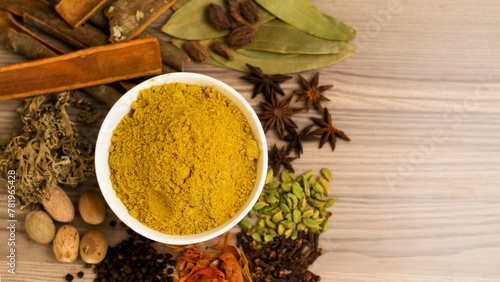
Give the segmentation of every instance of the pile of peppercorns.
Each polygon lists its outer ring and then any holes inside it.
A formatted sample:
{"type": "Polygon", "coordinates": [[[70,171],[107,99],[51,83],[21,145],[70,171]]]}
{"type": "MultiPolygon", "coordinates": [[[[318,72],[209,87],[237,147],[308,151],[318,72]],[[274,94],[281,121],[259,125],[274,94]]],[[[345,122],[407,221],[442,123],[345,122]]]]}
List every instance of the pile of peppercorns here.
{"type": "Polygon", "coordinates": [[[106,256],[102,262],[96,265],[94,270],[98,277],[93,281],[142,281],[146,282],[163,281],[170,282],[174,280],[171,276],[174,272],[175,260],[170,253],[158,253],[153,244],[155,242],[136,233],[131,229],[127,227],[127,232],[131,237],[123,241],[114,247],[109,247],[106,256]]]}

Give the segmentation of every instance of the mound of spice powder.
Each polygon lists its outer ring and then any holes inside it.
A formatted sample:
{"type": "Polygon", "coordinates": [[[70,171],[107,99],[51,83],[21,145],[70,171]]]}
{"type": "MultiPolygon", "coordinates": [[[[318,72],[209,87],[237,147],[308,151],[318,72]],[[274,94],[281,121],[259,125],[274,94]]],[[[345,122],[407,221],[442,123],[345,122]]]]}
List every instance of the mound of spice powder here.
{"type": "Polygon", "coordinates": [[[168,234],[182,235],[199,233],[212,229],[225,223],[242,207],[252,190],[256,179],[257,161],[260,151],[249,124],[240,109],[231,101],[212,87],[203,87],[178,83],[171,83],[142,90],[133,104],[130,113],[124,117],[114,131],[111,142],[109,162],[113,187],[131,215],[152,229],[168,234]]]}

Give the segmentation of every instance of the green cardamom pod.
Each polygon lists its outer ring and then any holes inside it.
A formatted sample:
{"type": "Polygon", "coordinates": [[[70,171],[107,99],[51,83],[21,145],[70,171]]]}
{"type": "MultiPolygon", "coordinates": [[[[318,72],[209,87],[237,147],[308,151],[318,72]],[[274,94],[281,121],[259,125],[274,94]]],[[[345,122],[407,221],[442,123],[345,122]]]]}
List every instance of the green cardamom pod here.
{"type": "Polygon", "coordinates": [[[302,217],[302,213],[298,209],[294,209],[293,212],[292,217],[293,215],[293,220],[296,224],[300,222],[301,222],[302,217]]]}
{"type": "Polygon", "coordinates": [[[283,221],[283,213],[284,212],[280,211],[276,213],[272,216],[272,219],[271,217],[272,222],[277,223],[281,221],[282,219],[283,221]]]}
{"type": "Polygon", "coordinates": [[[329,207],[333,205],[337,200],[336,198],[331,198],[327,199],[327,200],[325,204],[326,207],[329,207]]]}
{"type": "Polygon", "coordinates": [[[311,198],[307,198],[307,203],[312,206],[317,208],[321,208],[321,207],[325,206],[325,202],[321,201],[311,198]]]}
{"type": "Polygon", "coordinates": [[[324,194],[322,193],[324,193],[324,189],[322,185],[318,182],[315,182],[312,186],[313,190],[317,192],[318,193],[324,194]]]}
{"type": "Polygon", "coordinates": [[[239,222],[239,226],[244,230],[249,230],[252,226],[252,224],[248,220],[244,218],[245,219],[243,219],[239,222]]]}
{"type": "Polygon", "coordinates": [[[331,181],[332,174],[330,170],[326,168],[322,168],[320,171],[320,172],[324,177],[325,178],[327,179],[325,180],[331,181]]]}
{"type": "Polygon", "coordinates": [[[251,234],[251,236],[255,241],[260,243],[261,241],[262,243],[262,238],[260,234],[256,233],[252,233],[254,234],[251,234]]]}
{"type": "Polygon", "coordinates": [[[302,218],[308,218],[312,217],[312,216],[314,212],[313,210],[309,209],[303,213],[302,214],[302,218]]]}
{"type": "Polygon", "coordinates": [[[304,191],[302,187],[296,182],[295,181],[292,185],[292,193],[299,199],[301,199],[305,197],[304,191]]]}
{"type": "Polygon", "coordinates": [[[320,183],[323,188],[324,192],[324,194],[328,195],[330,191],[329,190],[329,182],[323,177],[318,177],[317,182],[320,183]]]}
{"type": "Polygon", "coordinates": [[[289,229],[285,230],[283,234],[285,237],[285,238],[289,238],[292,234],[292,229],[289,229]]]}
{"type": "Polygon", "coordinates": [[[309,218],[305,218],[301,221],[308,227],[320,226],[319,225],[319,224],[315,219],[309,218]]]}
{"type": "Polygon", "coordinates": [[[266,217],[265,220],[265,225],[269,228],[276,229],[277,227],[276,223],[272,222],[270,217],[266,217]]]}
{"type": "Polygon", "coordinates": [[[306,225],[302,222],[298,223],[296,227],[297,231],[304,231],[306,229],[306,225]]]}
{"type": "Polygon", "coordinates": [[[278,235],[281,235],[279,236],[283,235],[284,231],[285,233],[285,228],[281,222],[280,224],[278,224],[277,231],[278,235]]]}
{"type": "Polygon", "coordinates": [[[265,222],[263,218],[260,218],[257,222],[257,227],[260,228],[264,228],[265,226],[265,222]]]}
{"type": "Polygon", "coordinates": [[[269,205],[265,202],[260,201],[258,202],[254,205],[253,209],[257,211],[262,209],[263,208],[268,206],[269,205]]]}
{"type": "Polygon", "coordinates": [[[271,170],[270,168],[267,172],[265,182],[265,184],[269,184],[272,180],[274,177],[272,168],[271,170]]]}
{"type": "Polygon", "coordinates": [[[278,201],[279,200],[275,197],[271,195],[267,195],[265,198],[265,200],[268,204],[277,203],[278,201]]]}
{"type": "Polygon", "coordinates": [[[264,239],[264,242],[270,242],[274,240],[272,239],[274,239],[272,235],[266,234],[263,239],[264,239]]]}
{"type": "Polygon", "coordinates": [[[290,192],[291,191],[292,183],[286,183],[282,182],[280,186],[281,188],[282,189],[287,192],[290,192]]]}
{"type": "Polygon", "coordinates": [[[280,223],[287,229],[294,229],[296,227],[296,223],[294,221],[290,220],[285,220],[280,223]]]}
{"type": "Polygon", "coordinates": [[[291,211],[289,207],[288,208],[287,204],[283,203],[280,203],[280,209],[284,212],[286,213],[284,214],[288,213],[292,212],[291,211]]]}

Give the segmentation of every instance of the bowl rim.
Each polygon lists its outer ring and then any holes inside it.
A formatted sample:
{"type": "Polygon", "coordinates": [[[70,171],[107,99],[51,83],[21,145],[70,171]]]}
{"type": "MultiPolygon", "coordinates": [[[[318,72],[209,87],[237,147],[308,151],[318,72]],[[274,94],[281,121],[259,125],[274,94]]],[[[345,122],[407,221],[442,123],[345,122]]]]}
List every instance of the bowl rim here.
{"type": "Polygon", "coordinates": [[[256,113],[246,99],[234,89],[227,84],[217,79],[203,74],[187,72],[178,72],[159,75],[151,78],[137,85],[129,90],[117,101],[106,115],[100,128],[95,147],[95,164],[96,176],[99,187],[108,205],[116,216],[130,228],[141,235],[158,242],[176,245],[182,245],[193,244],[210,240],[223,234],[235,226],[246,216],[258,199],[263,189],[267,172],[268,154],[266,137],[260,121],[256,113]],[[244,205],[232,218],[225,223],[213,229],[201,233],[188,235],[173,235],[165,234],[145,226],[138,220],[130,215],[127,208],[116,195],[111,183],[109,162],[109,147],[111,143],[112,132],[126,114],[130,111],[132,102],[136,100],[140,91],[153,86],[176,82],[204,87],[211,86],[231,100],[241,111],[249,123],[260,150],[260,156],[257,162],[257,176],[251,193],[244,205]]]}

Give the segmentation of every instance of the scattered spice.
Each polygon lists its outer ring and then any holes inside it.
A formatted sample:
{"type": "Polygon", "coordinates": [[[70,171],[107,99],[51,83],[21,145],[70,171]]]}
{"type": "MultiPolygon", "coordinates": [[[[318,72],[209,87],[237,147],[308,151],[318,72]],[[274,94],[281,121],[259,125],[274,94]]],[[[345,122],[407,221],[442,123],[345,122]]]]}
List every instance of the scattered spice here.
{"type": "Polygon", "coordinates": [[[74,277],[74,276],[70,274],[66,274],[65,278],[67,282],[68,281],[73,281],[74,277]]]}
{"type": "Polygon", "coordinates": [[[124,117],[113,133],[109,162],[113,187],[131,215],[151,228],[164,233],[181,235],[199,233],[209,230],[226,222],[241,208],[253,188],[256,177],[256,160],[259,156],[259,148],[248,123],[241,111],[226,97],[211,87],[203,87],[178,83],[172,83],[144,89],[132,105],[132,112],[124,117]],[[163,220],[166,214],[170,216],[169,220],[163,220]]]}
{"type": "Polygon", "coordinates": [[[265,97],[266,101],[271,101],[271,94],[274,92],[281,95],[285,95],[282,89],[279,84],[293,77],[285,75],[278,74],[272,75],[268,75],[264,74],[261,68],[248,64],[246,64],[251,73],[241,77],[241,78],[251,83],[254,83],[254,87],[253,91],[252,98],[256,97],[260,92],[265,97]]]}
{"type": "Polygon", "coordinates": [[[252,0],[242,0],[240,3],[240,8],[242,16],[249,22],[251,23],[255,23],[260,21],[260,14],[256,3],[252,0]]]}
{"type": "Polygon", "coordinates": [[[116,220],[111,220],[109,224],[111,227],[115,227],[117,224],[116,220]]]}
{"type": "Polygon", "coordinates": [[[82,278],[84,277],[84,272],[82,271],[80,271],[77,273],[77,277],[82,278]]]}
{"type": "Polygon", "coordinates": [[[75,125],[69,118],[67,111],[71,100],[69,91],[57,94],[50,94],[26,99],[23,104],[18,110],[23,126],[20,133],[11,139],[0,160],[0,170],[3,174],[12,169],[16,170],[17,185],[16,194],[22,205],[34,203],[41,203],[46,192],[51,187],[59,185],[74,187],[85,180],[93,171],[93,148],[92,144],[80,136],[75,125]]]}
{"type": "Polygon", "coordinates": [[[224,57],[229,60],[233,60],[234,58],[228,46],[220,41],[216,40],[215,40],[210,43],[210,47],[213,52],[219,55],[224,57]]]}
{"type": "Polygon", "coordinates": [[[297,128],[297,124],[294,122],[290,116],[300,111],[300,108],[290,107],[289,105],[292,99],[292,95],[286,96],[282,101],[278,102],[276,93],[271,93],[271,103],[265,102],[260,102],[261,107],[263,108],[263,112],[259,113],[258,116],[262,121],[265,121],[264,128],[265,133],[276,126],[276,128],[281,139],[285,138],[284,137],[285,126],[297,128]]]}
{"type": "Polygon", "coordinates": [[[224,8],[216,4],[212,3],[207,7],[207,19],[210,24],[215,28],[218,30],[227,30],[231,29],[232,25],[231,19],[229,17],[224,8]]]}
{"type": "Polygon", "coordinates": [[[322,113],[323,109],[321,105],[321,101],[331,101],[321,93],[333,87],[333,85],[318,86],[319,80],[319,72],[316,73],[311,81],[312,82],[308,82],[302,75],[298,74],[299,82],[303,89],[298,89],[293,91],[293,94],[298,95],[297,101],[306,101],[306,112],[310,109],[313,104],[318,111],[322,113]]]}
{"type": "Polygon", "coordinates": [[[174,280],[168,272],[168,266],[174,266],[176,262],[171,260],[172,256],[170,253],[164,254],[158,253],[154,246],[152,241],[134,232],[132,236],[113,247],[108,248],[107,253],[103,261],[95,265],[95,271],[97,275],[96,281],[164,281],[171,282],[174,280]]]}
{"type": "Polygon", "coordinates": [[[255,249],[255,240],[251,237],[242,232],[237,234],[238,246],[241,246],[249,262],[249,266],[253,281],[258,282],[276,281],[291,282],[311,282],[320,281],[320,277],[307,269],[321,255],[323,251],[319,246],[319,233],[311,233],[299,232],[296,240],[282,236],[276,236],[274,240],[265,245],[260,249],[255,249]]]}
{"type": "Polygon", "coordinates": [[[289,151],[288,153],[284,146],[279,149],[278,148],[276,144],[274,144],[272,148],[269,152],[268,155],[269,167],[272,167],[273,173],[275,176],[279,173],[281,165],[282,166],[283,166],[287,169],[293,172],[294,172],[294,170],[291,164],[292,161],[296,159],[296,157],[289,157],[289,151]]]}
{"type": "Polygon", "coordinates": [[[226,38],[226,40],[229,46],[233,48],[240,48],[252,42],[255,36],[255,34],[257,30],[256,28],[250,25],[243,25],[243,26],[233,29],[226,38]]]}
{"type": "Polygon", "coordinates": [[[330,142],[331,148],[334,152],[335,148],[337,137],[338,137],[346,141],[350,141],[350,138],[342,131],[334,127],[333,128],[331,116],[327,108],[325,106],[324,111],[324,120],[312,117],[310,118],[314,123],[320,127],[312,132],[310,134],[316,135],[320,135],[322,136],[319,147],[320,149],[326,142],[330,142]]]}
{"type": "Polygon", "coordinates": [[[208,49],[197,41],[188,41],[184,43],[182,47],[191,60],[198,62],[202,62],[207,61],[210,56],[210,53],[208,49]]]}
{"type": "Polygon", "coordinates": [[[229,13],[231,16],[237,23],[242,24],[246,24],[246,23],[241,14],[240,5],[240,4],[239,0],[227,0],[227,2],[229,13]]]}
{"type": "Polygon", "coordinates": [[[290,133],[284,137],[284,140],[289,142],[287,148],[287,152],[289,153],[294,150],[296,154],[299,159],[301,157],[300,156],[303,152],[303,144],[301,144],[305,141],[309,141],[315,139],[315,136],[310,132],[311,128],[315,125],[310,125],[303,128],[299,133],[295,128],[287,126],[286,130],[290,133]]]}

